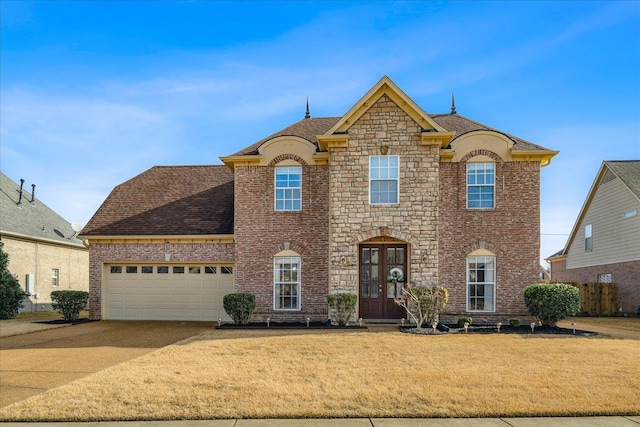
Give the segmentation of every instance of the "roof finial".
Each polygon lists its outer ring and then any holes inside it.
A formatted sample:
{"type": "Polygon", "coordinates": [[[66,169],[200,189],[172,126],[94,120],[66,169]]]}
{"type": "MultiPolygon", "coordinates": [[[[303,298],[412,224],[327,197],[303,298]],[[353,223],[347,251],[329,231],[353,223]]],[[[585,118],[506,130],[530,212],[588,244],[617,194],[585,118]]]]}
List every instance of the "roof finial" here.
{"type": "Polygon", "coordinates": [[[307,96],[306,107],[305,119],[307,119],[311,118],[309,107],[309,103],[308,98],[307,96]]]}
{"type": "Polygon", "coordinates": [[[451,106],[451,110],[450,114],[455,115],[453,114],[457,114],[455,103],[454,93],[452,91],[451,106]]]}

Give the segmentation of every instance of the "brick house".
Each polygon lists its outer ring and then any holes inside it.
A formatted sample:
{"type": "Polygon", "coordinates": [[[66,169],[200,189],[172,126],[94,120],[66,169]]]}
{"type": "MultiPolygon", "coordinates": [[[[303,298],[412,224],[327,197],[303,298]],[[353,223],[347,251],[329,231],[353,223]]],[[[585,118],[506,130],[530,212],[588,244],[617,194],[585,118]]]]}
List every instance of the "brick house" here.
{"type": "Polygon", "coordinates": [[[232,155],[220,158],[226,166],[155,167],[115,188],[81,234],[90,242],[91,316],[95,318],[204,319],[228,318],[221,308],[222,295],[233,291],[254,293],[257,305],[253,320],[269,318],[275,321],[325,320],[329,314],[325,296],[330,293],[348,292],[358,294],[358,316],[367,319],[397,319],[407,316],[392,302],[405,281],[428,283],[437,282],[449,288],[450,298],[444,318],[465,315],[495,320],[527,315],[523,300],[523,288],[539,279],[540,171],[558,153],[458,115],[453,104],[451,113],[429,115],[385,76],[342,117],[311,118],[308,112],[304,119],[232,155]]]}
{"type": "Polygon", "coordinates": [[[80,228],[71,224],[51,209],[35,196],[35,184],[29,192],[24,186],[24,179],[19,185],[0,172],[0,240],[3,244],[3,249],[9,256],[9,271],[17,277],[22,289],[28,294],[23,301],[22,311],[29,312],[52,310],[50,292],[58,290],[89,290],[89,251],[77,237],[77,233],[73,227],[80,228]]]}
{"type": "Polygon", "coordinates": [[[640,215],[640,159],[626,161],[603,161],[564,248],[547,259],[551,266],[551,280],[557,282],[582,282],[615,283],[616,289],[617,308],[621,312],[629,313],[640,306],[640,215]]]}

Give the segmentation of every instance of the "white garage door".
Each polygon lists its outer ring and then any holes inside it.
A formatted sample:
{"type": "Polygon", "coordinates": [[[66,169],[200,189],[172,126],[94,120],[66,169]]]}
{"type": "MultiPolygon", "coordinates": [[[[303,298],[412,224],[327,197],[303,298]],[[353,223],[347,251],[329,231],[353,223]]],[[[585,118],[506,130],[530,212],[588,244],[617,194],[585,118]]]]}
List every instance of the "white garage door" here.
{"type": "Polygon", "coordinates": [[[234,282],[233,265],[163,265],[147,264],[133,265],[115,264],[106,266],[107,281],[105,293],[104,318],[115,320],[176,320],[199,321],[216,321],[220,318],[227,321],[231,320],[223,308],[223,296],[234,292],[234,282]]]}

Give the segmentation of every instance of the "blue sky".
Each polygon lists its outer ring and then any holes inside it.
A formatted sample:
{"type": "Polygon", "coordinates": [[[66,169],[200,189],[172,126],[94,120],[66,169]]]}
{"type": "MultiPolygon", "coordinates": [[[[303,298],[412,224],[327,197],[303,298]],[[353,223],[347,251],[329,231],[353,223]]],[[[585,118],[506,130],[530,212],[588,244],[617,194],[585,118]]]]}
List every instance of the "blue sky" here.
{"type": "Polygon", "coordinates": [[[115,186],[156,165],[220,164],[219,159],[303,118],[307,96],[313,117],[341,116],[385,74],[428,113],[447,113],[454,91],[459,114],[560,152],[548,167],[542,168],[541,259],[562,248],[603,160],[640,159],[640,1],[509,2],[365,2],[295,1],[259,2],[9,1],[0,1],[0,169],[13,180],[36,184],[36,196],[69,221],[85,224],[115,186]]]}

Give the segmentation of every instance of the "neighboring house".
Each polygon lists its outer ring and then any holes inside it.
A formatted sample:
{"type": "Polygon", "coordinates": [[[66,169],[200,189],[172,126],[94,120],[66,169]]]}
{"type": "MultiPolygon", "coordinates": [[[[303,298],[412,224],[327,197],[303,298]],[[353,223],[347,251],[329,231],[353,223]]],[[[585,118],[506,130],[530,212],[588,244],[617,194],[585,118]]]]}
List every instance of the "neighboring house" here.
{"type": "Polygon", "coordinates": [[[629,313],[640,304],[640,159],[630,161],[604,161],[593,183],[573,228],[564,249],[548,258],[551,266],[551,280],[557,282],[592,282],[615,283],[618,310],[629,313]]]}
{"type": "Polygon", "coordinates": [[[549,270],[542,266],[540,266],[539,275],[539,281],[541,282],[545,282],[545,283],[549,282],[551,278],[549,270]]]}
{"type": "Polygon", "coordinates": [[[302,120],[230,156],[222,157],[225,166],[154,167],[115,188],[80,234],[90,242],[91,316],[96,319],[173,319],[196,320],[228,319],[222,308],[222,295],[232,292],[249,292],[256,295],[254,319],[279,321],[324,320],[329,315],[326,294],[347,292],[359,295],[357,317],[368,319],[399,319],[407,315],[393,302],[405,281],[442,284],[449,289],[450,297],[444,317],[454,320],[461,315],[494,320],[528,315],[523,299],[524,288],[539,278],[540,194],[540,170],[558,153],[457,115],[453,104],[451,113],[429,115],[385,76],[342,117],[310,118],[309,110],[302,120]]]}
{"type": "Polygon", "coordinates": [[[0,172],[0,237],[9,256],[9,271],[17,277],[22,288],[28,295],[24,302],[23,311],[32,311],[51,310],[50,292],[57,290],[89,290],[89,251],[77,237],[72,225],[35,197],[35,185],[31,185],[31,192],[24,188],[24,181],[19,185],[0,172]]]}

